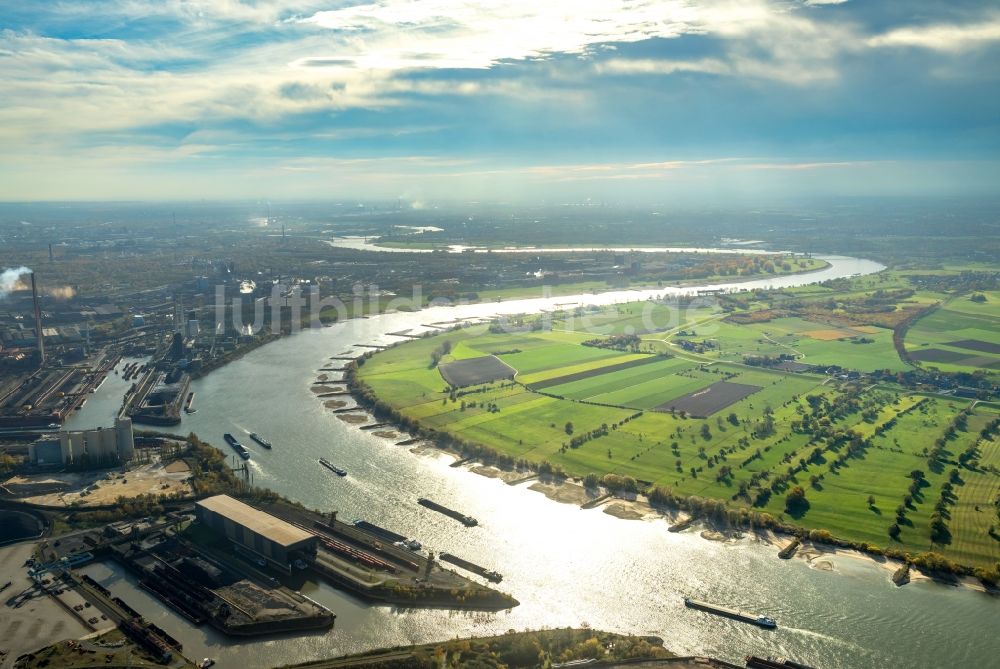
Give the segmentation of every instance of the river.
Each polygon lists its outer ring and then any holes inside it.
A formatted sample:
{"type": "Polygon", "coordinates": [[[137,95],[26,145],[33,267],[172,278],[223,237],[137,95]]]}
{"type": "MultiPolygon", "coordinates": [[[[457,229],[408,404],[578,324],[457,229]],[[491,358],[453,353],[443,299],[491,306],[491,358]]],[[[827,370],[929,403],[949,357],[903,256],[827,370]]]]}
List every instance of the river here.
{"type": "MultiPolygon", "coordinates": [[[[689,253],[712,254],[772,255],[793,252],[768,250],[757,248],[660,247],[645,246],[631,247],[623,246],[619,247],[609,246],[600,247],[588,246],[569,247],[565,246],[545,247],[486,247],[461,244],[451,244],[442,247],[428,248],[398,247],[377,245],[376,238],[360,236],[341,236],[327,241],[332,247],[377,252],[418,253],[430,253],[444,251],[451,253],[467,253],[549,254],[602,252],[615,253],[689,253]]],[[[732,243],[736,244],[751,245],[761,243],[759,239],[732,243]]],[[[409,235],[415,238],[426,229],[409,235]]]]}
{"type": "MultiPolygon", "coordinates": [[[[696,529],[672,535],[662,520],[632,521],[551,501],[540,494],[448,466],[452,458],[434,450],[418,454],[338,420],[309,390],[313,380],[332,355],[364,351],[354,344],[389,344],[399,339],[387,333],[453,319],[530,312],[570,303],[608,304],[668,293],[731,288],[735,283],[677,289],[661,289],[432,308],[416,313],[392,313],[302,332],[263,347],[193,383],[198,413],[185,416],[177,433],[193,432],[223,447],[222,432],[258,431],[274,442],[274,451],[264,451],[248,439],[254,482],[321,510],[338,510],[341,518],[363,517],[416,538],[435,551],[449,551],[503,573],[501,588],[520,600],[521,606],[497,614],[373,607],[323,585],[304,591],[338,613],[336,627],[328,633],[252,641],[230,641],[207,629],[195,629],[132,587],[112,563],[88,568],[114,590],[129,587],[122,597],[184,642],[188,657],[216,657],[221,667],[252,669],[389,646],[532,628],[587,625],[611,631],[658,635],[676,653],[708,655],[739,663],[747,653],[785,655],[820,669],[882,669],[886,667],[987,667],[1000,656],[1000,600],[978,592],[924,581],[896,588],[884,568],[870,561],[844,556],[831,557],[834,571],[816,570],[803,560],[778,560],[775,549],[750,538],[721,544],[700,538],[696,529]],[[689,595],[776,617],[780,628],[769,631],[684,608],[681,596],[689,595]],[[416,504],[418,496],[426,496],[478,518],[481,525],[470,529],[416,504]],[[316,462],[325,456],[349,471],[348,478],[332,476],[316,462]]],[[[843,257],[823,257],[832,265],[815,273],[742,283],[741,287],[784,287],[881,270],[876,262],[843,257]]],[[[99,419],[97,403],[83,409],[75,421],[99,419]]]]}

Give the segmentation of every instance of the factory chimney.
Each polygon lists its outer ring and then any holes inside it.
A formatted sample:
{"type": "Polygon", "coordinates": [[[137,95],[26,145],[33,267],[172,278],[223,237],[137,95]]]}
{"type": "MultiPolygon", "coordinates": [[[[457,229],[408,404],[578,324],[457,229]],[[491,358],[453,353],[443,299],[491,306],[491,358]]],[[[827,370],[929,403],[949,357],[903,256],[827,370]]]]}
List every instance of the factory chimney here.
{"type": "Polygon", "coordinates": [[[51,242],[48,246],[48,250],[49,258],[50,263],[54,261],[53,250],[51,242]]]}
{"type": "Polygon", "coordinates": [[[40,307],[36,283],[35,273],[31,272],[31,281],[34,309],[37,347],[39,360],[40,365],[45,363],[45,355],[41,315],[40,307]]]}

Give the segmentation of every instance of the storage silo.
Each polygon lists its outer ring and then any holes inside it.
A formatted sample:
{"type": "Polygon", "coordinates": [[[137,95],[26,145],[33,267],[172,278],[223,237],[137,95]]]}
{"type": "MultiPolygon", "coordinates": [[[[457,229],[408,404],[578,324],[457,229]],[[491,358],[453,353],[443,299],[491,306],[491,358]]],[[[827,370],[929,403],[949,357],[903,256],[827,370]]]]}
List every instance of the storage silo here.
{"type": "Polygon", "coordinates": [[[134,455],[134,438],[132,422],[130,418],[116,418],[115,428],[117,447],[117,453],[122,462],[127,462],[131,460],[134,455]]]}

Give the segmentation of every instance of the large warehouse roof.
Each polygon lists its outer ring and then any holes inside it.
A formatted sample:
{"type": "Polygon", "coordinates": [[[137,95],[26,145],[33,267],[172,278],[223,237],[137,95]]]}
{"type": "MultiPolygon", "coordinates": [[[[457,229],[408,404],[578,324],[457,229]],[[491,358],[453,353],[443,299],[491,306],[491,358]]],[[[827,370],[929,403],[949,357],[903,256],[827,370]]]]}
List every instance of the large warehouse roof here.
{"type": "Polygon", "coordinates": [[[252,531],[277,544],[287,547],[309,539],[313,539],[315,535],[262,511],[256,509],[227,495],[218,495],[197,502],[197,505],[222,516],[252,531]]]}

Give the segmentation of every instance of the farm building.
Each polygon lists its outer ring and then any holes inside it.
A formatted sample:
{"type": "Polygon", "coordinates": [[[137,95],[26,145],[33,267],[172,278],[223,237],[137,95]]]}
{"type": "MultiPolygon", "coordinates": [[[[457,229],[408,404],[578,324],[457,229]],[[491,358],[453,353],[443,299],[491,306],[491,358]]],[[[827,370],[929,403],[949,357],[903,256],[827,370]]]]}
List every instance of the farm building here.
{"type": "Polygon", "coordinates": [[[296,559],[310,560],[315,556],[318,540],[314,534],[257,509],[226,495],[218,495],[196,502],[197,518],[207,527],[222,533],[240,549],[247,551],[259,560],[264,560],[267,564],[288,572],[296,559]]]}

